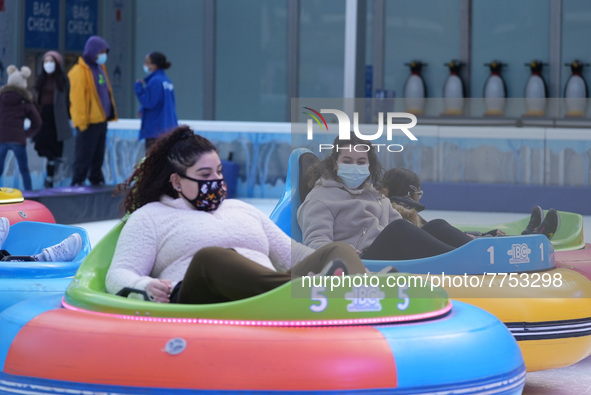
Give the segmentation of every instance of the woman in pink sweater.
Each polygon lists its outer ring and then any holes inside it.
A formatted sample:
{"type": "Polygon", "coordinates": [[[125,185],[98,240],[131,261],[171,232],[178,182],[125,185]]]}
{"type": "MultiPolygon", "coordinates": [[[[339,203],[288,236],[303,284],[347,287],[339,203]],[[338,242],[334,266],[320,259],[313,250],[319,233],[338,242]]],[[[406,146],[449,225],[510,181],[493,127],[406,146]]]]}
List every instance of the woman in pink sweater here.
{"type": "Polygon", "coordinates": [[[106,281],[107,292],[116,293],[126,287],[145,290],[152,301],[160,302],[197,303],[213,303],[241,299],[265,292],[290,281],[292,277],[318,273],[333,275],[344,273],[364,273],[365,268],[352,247],[342,243],[333,243],[316,251],[293,241],[266,216],[256,208],[239,200],[227,199],[221,164],[216,148],[210,141],[196,134],[187,126],[181,126],[159,139],[132,175],[120,188],[128,190],[124,205],[130,215],[120,235],[106,281]]]}

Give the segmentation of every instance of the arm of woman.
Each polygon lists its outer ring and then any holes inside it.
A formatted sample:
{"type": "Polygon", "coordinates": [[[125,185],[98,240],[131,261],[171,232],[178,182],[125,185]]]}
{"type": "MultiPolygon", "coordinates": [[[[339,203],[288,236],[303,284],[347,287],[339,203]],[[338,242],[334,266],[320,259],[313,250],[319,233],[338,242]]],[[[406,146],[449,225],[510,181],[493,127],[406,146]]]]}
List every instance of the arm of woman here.
{"type": "Polygon", "coordinates": [[[156,228],[150,217],[142,214],[141,209],[132,214],[128,219],[120,234],[110,268],[107,273],[106,280],[106,287],[108,292],[115,294],[125,287],[129,287],[138,289],[145,290],[150,282],[155,279],[150,276],[152,271],[157,253],[158,239],[155,232],[156,228]]]}
{"type": "Polygon", "coordinates": [[[65,86],[64,90],[66,99],[66,106],[69,119],[71,120],[70,105],[71,105],[70,100],[70,88],[71,90],[69,79],[66,75],[65,77],[65,86]]]}
{"type": "Polygon", "coordinates": [[[134,85],[134,89],[137,97],[141,105],[142,109],[150,109],[154,108],[157,104],[161,102],[164,94],[162,85],[162,81],[154,79],[150,79],[145,86],[138,80],[134,85]]]}
{"type": "Polygon", "coordinates": [[[31,122],[31,126],[26,132],[26,137],[31,137],[37,134],[41,128],[42,120],[40,115],[34,103],[26,103],[26,116],[31,122]]]}
{"type": "Polygon", "coordinates": [[[322,200],[311,198],[304,201],[298,210],[297,219],[302,232],[302,243],[310,248],[317,249],[334,241],[334,225],[335,219],[333,214],[329,207],[322,200]]]}
{"type": "Polygon", "coordinates": [[[293,240],[286,234],[272,221],[262,213],[260,213],[260,219],[269,244],[269,257],[275,268],[279,271],[284,272],[288,270],[294,265],[302,260],[315,251],[293,240]]]}

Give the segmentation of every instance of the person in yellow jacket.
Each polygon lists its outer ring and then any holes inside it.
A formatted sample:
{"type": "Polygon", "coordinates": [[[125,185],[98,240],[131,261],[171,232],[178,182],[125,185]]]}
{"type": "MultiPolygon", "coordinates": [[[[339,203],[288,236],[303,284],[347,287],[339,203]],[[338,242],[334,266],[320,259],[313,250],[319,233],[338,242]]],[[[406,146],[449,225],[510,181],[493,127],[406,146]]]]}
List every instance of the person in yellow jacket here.
{"type": "Polygon", "coordinates": [[[76,131],[75,153],[74,157],[72,186],[84,185],[87,178],[92,185],[104,185],[104,176],[102,171],[105,149],[107,129],[107,121],[117,120],[117,114],[114,99],[105,64],[109,48],[105,40],[98,36],[91,36],[86,42],[83,54],[72,68],[68,74],[71,86],[70,93],[70,115],[76,131]]]}

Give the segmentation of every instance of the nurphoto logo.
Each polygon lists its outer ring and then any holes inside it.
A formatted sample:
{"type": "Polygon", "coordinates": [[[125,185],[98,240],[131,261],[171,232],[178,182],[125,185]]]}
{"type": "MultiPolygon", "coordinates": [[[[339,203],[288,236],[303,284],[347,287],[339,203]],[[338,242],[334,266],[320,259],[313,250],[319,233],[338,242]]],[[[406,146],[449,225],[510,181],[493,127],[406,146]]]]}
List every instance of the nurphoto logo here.
{"type": "MultiPolygon", "coordinates": [[[[398,130],[402,131],[410,140],[414,141],[418,140],[414,134],[409,130],[417,124],[417,119],[414,114],[403,112],[387,112],[385,116],[383,112],[378,112],[378,128],[377,132],[370,134],[365,134],[360,131],[359,126],[359,116],[358,112],[353,112],[353,128],[351,128],[351,122],[349,116],[343,111],[335,109],[321,109],[318,111],[310,107],[302,107],[306,110],[305,114],[311,117],[307,122],[307,140],[313,140],[314,136],[314,120],[321,130],[329,130],[328,125],[322,114],[332,114],[336,116],[338,121],[338,131],[340,140],[350,140],[352,130],[359,139],[367,141],[373,141],[381,138],[384,132],[384,123],[386,123],[386,137],[388,141],[392,141],[393,131],[398,130]],[[401,118],[411,120],[407,123],[397,123],[401,118]]],[[[402,152],[403,146],[399,144],[371,144],[379,151],[382,146],[390,152],[402,152]]],[[[352,148],[358,152],[367,152],[370,148],[370,144],[356,144],[352,148]]],[[[334,148],[332,144],[319,144],[319,153],[323,150],[331,150],[334,148]]]]}

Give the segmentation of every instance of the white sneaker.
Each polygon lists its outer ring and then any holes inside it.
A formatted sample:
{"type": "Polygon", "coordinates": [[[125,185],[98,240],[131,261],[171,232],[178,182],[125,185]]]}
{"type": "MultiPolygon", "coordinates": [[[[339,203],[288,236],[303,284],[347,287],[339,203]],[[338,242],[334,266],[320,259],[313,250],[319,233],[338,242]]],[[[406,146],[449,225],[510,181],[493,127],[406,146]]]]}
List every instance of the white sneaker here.
{"type": "Polygon", "coordinates": [[[6,240],[8,236],[10,228],[10,223],[8,218],[4,217],[0,217],[0,249],[6,240]]]}
{"type": "Polygon", "coordinates": [[[73,260],[79,253],[82,247],[82,241],[81,237],[78,233],[74,233],[58,244],[44,249],[38,257],[39,261],[54,262],[68,262],[73,260]]]}
{"type": "Polygon", "coordinates": [[[385,274],[394,273],[398,272],[397,268],[391,265],[389,265],[382,268],[382,269],[375,273],[378,274],[385,274]]]}

